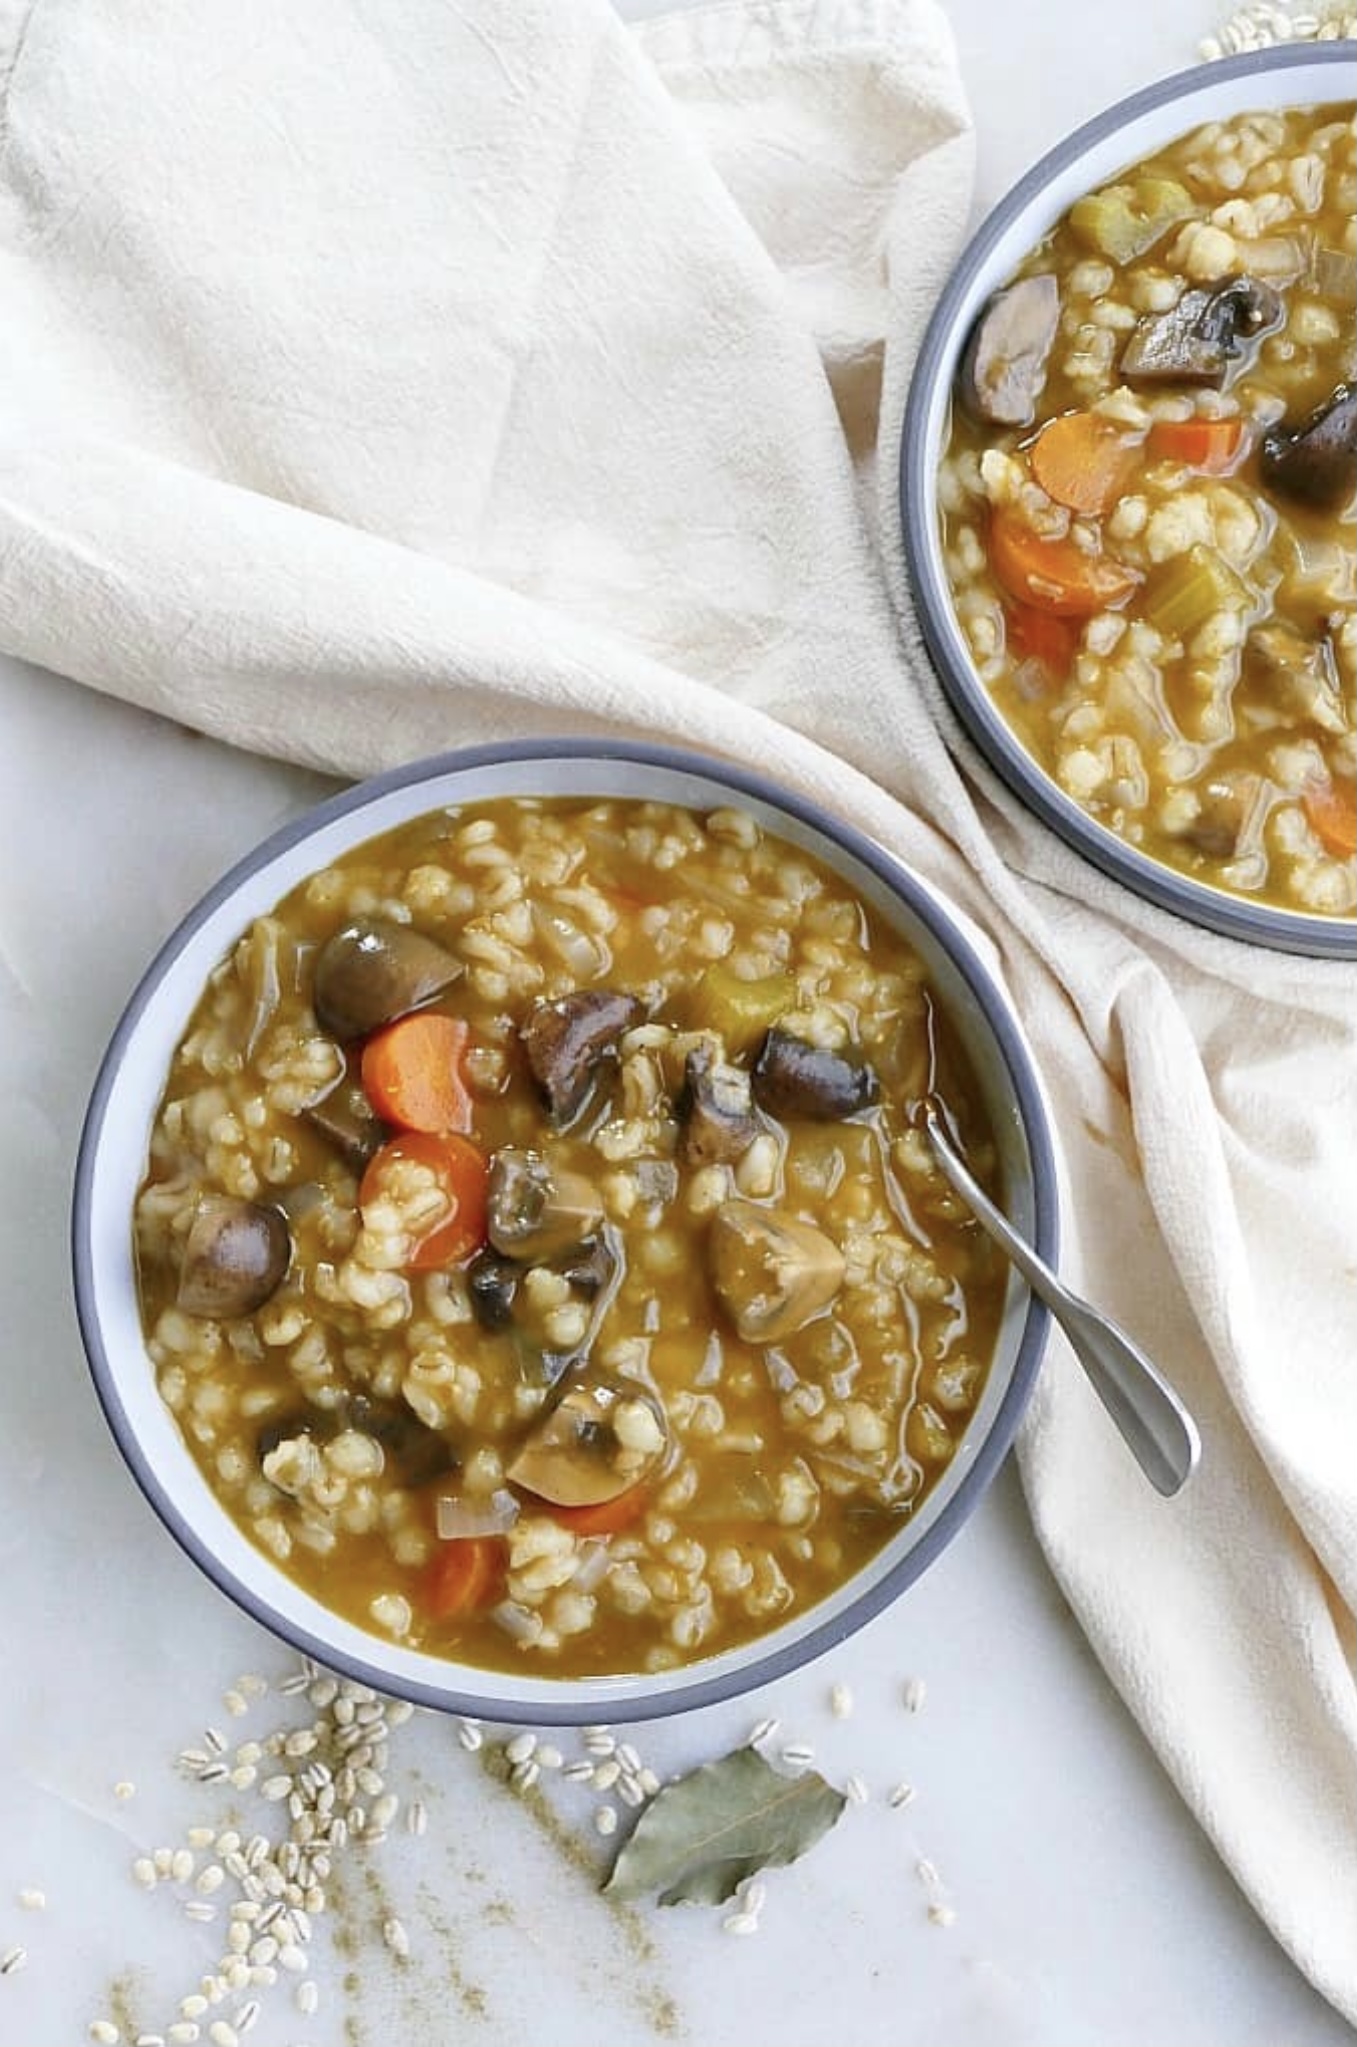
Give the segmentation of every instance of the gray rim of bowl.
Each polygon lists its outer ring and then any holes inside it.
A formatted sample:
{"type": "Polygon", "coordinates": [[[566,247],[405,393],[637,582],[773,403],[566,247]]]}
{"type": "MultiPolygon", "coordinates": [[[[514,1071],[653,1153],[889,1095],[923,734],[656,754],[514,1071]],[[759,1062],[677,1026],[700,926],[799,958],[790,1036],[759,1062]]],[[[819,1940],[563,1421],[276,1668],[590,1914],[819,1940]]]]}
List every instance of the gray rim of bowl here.
{"type": "Polygon", "coordinates": [[[901,437],[900,480],[903,544],[924,640],[950,706],[991,767],[1042,821],[1103,872],[1160,908],[1222,935],[1287,952],[1332,959],[1357,959],[1357,923],[1257,904],[1190,879],[1138,852],[1068,799],[1021,745],[939,622],[953,617],[951,596],[936,550],[926,542],[936,531],[936,479],[926,468],[927,418],[940,376],[950,381],[965,335],[954,328],[971,283],[1011,224],[1042,196],[1051,179],[1128,123],[1160,107],[1209,94],[1219,84],[1281,70],[1352,66],[1355,43],[1341,40],[1270,47],[1176,73],[1137,92],[1092,118],[1034,164],[987,215],[954,268],[929,321],[912,376],[901,437]]]}
{"type": "MultiPolygon", "coordinates": [[[[118,1393],[117,1377],[103,1343],[94,1290],[91,1231],[94,1171],[102,1125],[133,1035],[165,968],[202,924],[252,872],[327,824],[364,808],[377,797],[449,774],[511,762],[578,760],[634,761],[643,766],[691,774],[767,804],[835,842],[883,882],[946,949],[976,1000],[1003,1060],[1031,1162],[1034,1242],[1047,1263],[1056,1263],[1059,1236],[1056,1168],[1050,1126],[1036,1070],[992,975],[926,883],[883,848],[826,811],[756,773],[700,753],[663,746],[561,738],[458,749],[366,780],[312,808],[268,837],[205,894],[165,941],[138,982],[115,1028],[99,1069],[80,1137],[74,1176],[71,1235],[76,1313],[96,1391],[115,1440],[142,1493],[176,1542],[223,1593],[273,1635],[342,1674],[433,1709],[543,1725],[580,1725],[592,1718],[588,1680],[563,1678],[561,1705],[496,1696],[493,1670],[473,1694],[458,1690],[453,1662],[446,1688],[393,1677],[380,1663],[337,1651],[305,1628],[275,1615],[267,1600],[223,1565],[162,1486],[118,1393]]],[[[654,1718],[713,1704],[771,1682],[830,1650],[891,1603],[943,1550],[982,1496],[1008,1451],[1034,1384],[1050,1325],[1046,1309],[1030,1296],[1011,1376],[991,1429],[953,1495],[917,1547],[849,1608],[782,1649],[763,1653],[751,1643],[748,1662],[716,1679],[703,1678],[701,1661],[692,1664],[692,1683],[654,1698],[643,1692],[607,1699],[607,1717],[615,1722],[654,1718]]]]}

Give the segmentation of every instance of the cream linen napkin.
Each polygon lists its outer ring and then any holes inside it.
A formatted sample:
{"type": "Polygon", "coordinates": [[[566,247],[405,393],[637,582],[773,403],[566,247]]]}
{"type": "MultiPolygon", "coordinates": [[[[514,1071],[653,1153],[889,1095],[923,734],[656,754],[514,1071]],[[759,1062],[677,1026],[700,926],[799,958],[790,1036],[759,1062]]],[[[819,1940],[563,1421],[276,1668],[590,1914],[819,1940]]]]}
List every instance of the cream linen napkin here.
{"type": "Polygon", "coordinates": [[[129,16],[124,0],[0,1],[0,647],[244,746],[352,775],[463,741],[546,730],[658,734],[751,760],[876,834],[942,884],[985,929],[1035,1038],[1068,1154],[1070,1273],[1150,1343],[1201,1416],[1206,1461],[1184,1498],[1166,1505],[1146,1488],[1057,1340],[1021,1445],[1032,1513],[1055,1572],[1106,1666],[1249,1897],[1315,1984],[1357,2021],[1356,1373],[1353,1368],[1354,975],[1257,954],[1177,928],[1069,860],[972,765],[963,779],[942,747],[903,589],[892,475],[910,352],[968,216],[970,143],[948,35],[930,0],[748,0],[627,30],[596,0],[430,5],[427,0],[191,0],[129,16]]]}

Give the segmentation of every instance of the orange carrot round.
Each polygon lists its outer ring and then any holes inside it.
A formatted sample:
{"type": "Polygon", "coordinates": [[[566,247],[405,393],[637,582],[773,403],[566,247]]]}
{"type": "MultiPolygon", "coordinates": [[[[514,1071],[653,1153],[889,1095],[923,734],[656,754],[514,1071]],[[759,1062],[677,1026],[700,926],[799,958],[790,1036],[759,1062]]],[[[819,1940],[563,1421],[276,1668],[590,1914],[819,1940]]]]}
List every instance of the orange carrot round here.
{"type": "Polygon", "coordinates": [[[399,1132],[375,1153],[364,1173],[359,1190],[360,1205],[366,1205],[390,1191],[404,1164],[420,1164],[433,1174],[446,1198],[446,1211],[416,1243],[407,1265],[413,1270],[435,1269],[461,1259],[486,1241],[488,1165],[483,1153],[470,1140],[455,1133],[399,1132]]]}
{"type": "Polygon", "coordinates": [[[1086,554],[1070,537],[1048,538],[1037,534],[1017,513],[1006,509],[995,512],[990,524],[989,541],[991,564],[999,581],[1010,595],[1041,610],[1062,617],[1088,616],[1124,602],[1142,580],[1136,571],[1107,554],[1086,554]]]}
{"type": "Polygon", "coordinates": [[[428,1566],[423,1579],[422,1603],[425,1613],[434,1620],[447,1621],[485,1609],[499,1598],[506,1572],[506,1546],[500,1537],[476,1536],[442,1541],[428,1566]]]}
{"type": "Polygon", "coordinates": [[[373,1107],[383,1119],[399,1128],[427,1132],[469,1132],[472,1122],[472,1101],[465,1082],[462,1065],[469,1037],[466,1023],[441,1013],[425,1011],[407,1015],[369,1036],[361,1054],[361,1080],[373,1107]]]}
{"type": "Polygon", "coordinates": [[[1140,443],[1112,422],[1095,413],[1075,412],[1054,417],[1040,432],[1030,448],[1029,459],[1034,478],[1052,499],[1082,514],[1100,515],[1112,508],[1123,493],[1141,461],[1140,443]]]}
{"type": "Polygon", "coordinates": [[[554,1505],[549,1507],[552,1518],[578,1536],[606,1536],[619,1532],[636,1521],[645,1510],[650,1490],[647,1484],[637,1484],[607,1501],[574,1507],[554,1505]]]}
{"type": "Polygon", "coordinates": [[[1052,681],[1062,681],[1068,676],[1078,645],[1079,635],[1077,626],[1069,619],[1024,603],[1014,602],[1004,608],[1006,645],[1012,656],[1019,661],[1035,661],[1046,671],[1052,681]]]}
{"type": "Polygon", "coordinates": [[[1150,429],[1147,445],[1151,457],[1177,461],[1185,466],[1206,474],[1223,474],[1232,467],[1244,443],[1244,428],[1240,418],[1159,420],[1150,429]]]}

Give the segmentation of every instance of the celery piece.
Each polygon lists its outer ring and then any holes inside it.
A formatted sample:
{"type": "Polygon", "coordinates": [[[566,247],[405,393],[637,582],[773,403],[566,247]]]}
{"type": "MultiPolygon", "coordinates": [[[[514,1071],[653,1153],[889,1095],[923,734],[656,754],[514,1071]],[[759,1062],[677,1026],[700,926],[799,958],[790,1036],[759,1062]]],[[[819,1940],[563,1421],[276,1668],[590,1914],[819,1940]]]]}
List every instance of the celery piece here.
{"type": "Polygon", "coordinates": [[[1247,585],[1218,551],[1199,543],[1157,571],[1147,584],[1143,609],[1152,626],[1167,636],[1183,640],[1196,632],[1221,610],[1251,611],[1252,599],[1247,585]]]}
{"type": "Polygon", "coordinates": [[[796,989],[791,975],[776,974],[750,980],[742,979],[725,965],[715,964],[703,974],[695,992],[695,1021],[698,1027],[718,1031],[729,1053],[734,1054],[750,1049],[795,1003],[796,989]]]}
{"type": "Polygon", "coordinates": [[[1112,186],[1081,198],[1070,211],[1070,225],[1082,240],[1115,263],[1129,263],[1145,253],[1172,227],[1194,215],[1199,209],[1185,188],[1172,179],[1147,175],[1131,183],[1112,186]]]}

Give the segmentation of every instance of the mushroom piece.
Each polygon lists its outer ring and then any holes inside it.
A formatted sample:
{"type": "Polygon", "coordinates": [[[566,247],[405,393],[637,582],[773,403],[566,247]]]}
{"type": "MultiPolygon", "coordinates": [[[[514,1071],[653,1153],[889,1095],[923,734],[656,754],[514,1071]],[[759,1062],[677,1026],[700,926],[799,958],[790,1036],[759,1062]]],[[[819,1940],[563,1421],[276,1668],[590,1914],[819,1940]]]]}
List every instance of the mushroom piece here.
{"type": "Polygon", "coordinates": [[[669,1444],[668,1424],[658,1397],[638,1382],[589,1369],[568,1377],[555,1401],[538,1422],[506,1470],[510,1481],[554,1504],[571,1508],[608,1502],[648,1477],[661,1463],[669,1444]]]}
{"type": "Polygon", "coordinates": [[[344,1405],[345,1426],[373,1438],[382,1449],[388,1470],[393,1470],[398,1485],[412,1490],[455,1469],[457,1461],[454,1451],[442,1433],[426,1424],[404,1403],[357,1392],[344,1405]]]}
{"type": "Polygon", "coordinates": [[[602,1199],[593,1184],[581,1174],[553,1168],[538,1152],[506,1146],[495,1152],[490,1159],[487,1199],[487,1233],[494,1248],[505,1256],[529,1263],[540,1262],[579,1243],[597,1229],[603,1218],[602,1199]]]}
{"type": "Polygon", "coordinates": [[[813,1046],[790,1033],[775,1029],[768,1031],[753,1068],[752,1093],[759,1106],[775,1117],[804,1117],[824,1121],[842,1119],[874,1104],[881,1090],[876,1073],[868,1063],[857,1063],[829,1050],[813,1046]]]}
{"type": "Polygon", "coordinates": [[[552,1262],[552,1269],[558,1272],[576,1294],[587,1300],[593,1300],[607,1287],[616,1269],[615,1255],[601,1232],[595,1232],[552,1262]]]}
{"type": "Polygon", "coordinates": [[[325,1138],[354,1173],[361,1174],[388,1134],[386,1125],[373,1109],[370,1101],[360,1082],[342,1077],[338,1084],[320,1100],[302,1110],[303,1118],[325,1138]]]}
{"type": "Polygon", "coordinates": [[[379,918],[361,918],[331,936],[316,955],[312,1000],[321,1025],[341,1040],[356,1038],[432,1001],[462,973],[461,965],[442,945],[407,926],[379,918]]]}
{"type": "Polygon", "coordinates": [[[503,1330],[511,1325],[517,1291],[524,1269],[521,1265],[487,1246],[474,1257],[467,1268],[467,1282],[473,1311],[482,1328],[492,1332],[503,1330]]]}
{"type": "Polygon", "coordinates": [[[1221,388],[1245,341],[1259,336],[1277,325],[1282,317],[1282,303],[1274,289],[1245,275],[1212,287],[1188,289],[1170,310],[1143,316],[1130,336],[1120,361],[1120,373],[1129,381],[1139,384],[1173,383],[1221,388]]]}
{"type": "Polygon", "coordinates": [[[678,1106],[684,1123],[682,1144],[685,1163],[697,1167],[736,1160],[746,1151],[757,1133],[750,1076],[745,1070],[718,1059],[709,1046],[698,1046],[689,1052],[685,1064],[685,1087],[678,1106]]]}
{"type": "Polygon", "coordinates": [[[1020,280],[994,295],[980,315],[971,333],[957,370],[956,387],[962,406],[977,419],[1003,425],[1027,426],[1035,419],[1059,320],[1059,288],[1055,276],[1048,273],[1020,280]]]}
{"type": "Polygon", "coordinates": [[[599,1076],[599,1063],[614,1056],[621,1035],[643,1019],[645,1010],[638,998],[613,990],[579,990],[565,996],[536,1002],[519,1034],[533,1075],[543,1094],[555,1127],[566,1128],[577,1119],[589,1100],[599,1076]]]}
{"type": "Polygon", "coordinates": [[[709,1243],[709,1264],[716,1293],[741,1338],[752,1343],[777,1343],[806,1325],[834,1300],[842,1284],[846,1268],[843,1253],[824,1233],[802,1220],[741,1199],[725,1202],[713,1218],[709,1243]]]}
{"type": "Polygon", "coordinates": [[[1323,510],[1340,507],[1357,486],[1357,386],[1342,382],[1300,427],[1274,428],[1263,436],[1259,464],[1264,481],[1285,495],[1323,510]]]}
{"type": "Polygon", "coordinates": [[[210,1195],[201,1199],[186,1238],[176,1299],[179,1309],[196,1316],[227,1319],[248,1315],[264,1304],[283,1282],[291,1263],[292,1243],[286,1219],[279,1209],[233,1197],[210,1195]]]}

